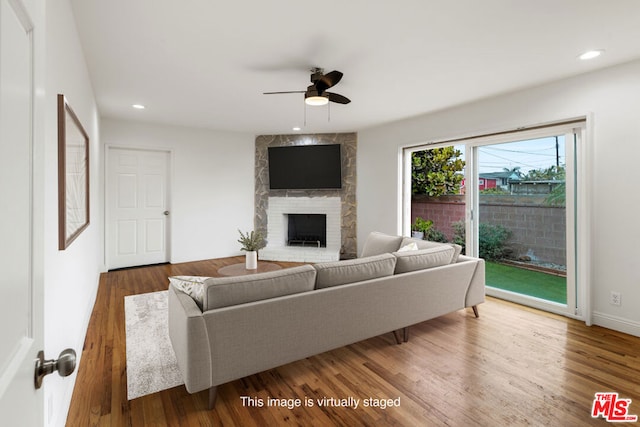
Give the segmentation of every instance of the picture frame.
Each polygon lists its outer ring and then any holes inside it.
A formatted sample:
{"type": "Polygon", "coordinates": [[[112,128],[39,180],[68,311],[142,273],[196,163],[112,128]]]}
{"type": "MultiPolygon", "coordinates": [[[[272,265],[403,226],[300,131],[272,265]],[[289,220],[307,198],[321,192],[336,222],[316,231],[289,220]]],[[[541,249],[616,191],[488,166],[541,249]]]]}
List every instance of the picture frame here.
{"type": "Polygon", "coordinates": [[[89,144],[89,138],[77,116],[67,101],[64,95],[58,94],[57,100],[58,120],[58,185],[59,231],[59,250],[64,250],[90,225],[90,205],[89,144]]]}

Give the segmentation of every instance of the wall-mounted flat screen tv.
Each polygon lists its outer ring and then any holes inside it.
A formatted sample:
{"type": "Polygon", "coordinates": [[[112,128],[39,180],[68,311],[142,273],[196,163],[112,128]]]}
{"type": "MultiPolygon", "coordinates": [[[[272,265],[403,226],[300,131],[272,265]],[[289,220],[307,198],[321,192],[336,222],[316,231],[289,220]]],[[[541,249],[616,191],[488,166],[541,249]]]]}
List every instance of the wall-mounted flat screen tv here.
{"type": "Polygon", "coordinates": [[[341,156],[341,144],[329,144],[327,145],[309,145],[274,147],[268,147],[269,177],[270,189],[342,189],[341,156]]]}

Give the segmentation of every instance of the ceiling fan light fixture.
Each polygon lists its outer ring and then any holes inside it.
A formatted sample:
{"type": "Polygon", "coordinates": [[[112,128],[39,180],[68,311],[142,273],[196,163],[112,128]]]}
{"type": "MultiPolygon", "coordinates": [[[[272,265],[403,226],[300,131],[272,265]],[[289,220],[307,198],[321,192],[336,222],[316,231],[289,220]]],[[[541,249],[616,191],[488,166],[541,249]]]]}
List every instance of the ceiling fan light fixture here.
{"type": "Polygon", "coordinates": [[[307,105],[314,106],[320,106],[328,104],[329,100],[329,98],[324,96],[314,95],[316,96],[305,96],[305,102],[307,105]]]}

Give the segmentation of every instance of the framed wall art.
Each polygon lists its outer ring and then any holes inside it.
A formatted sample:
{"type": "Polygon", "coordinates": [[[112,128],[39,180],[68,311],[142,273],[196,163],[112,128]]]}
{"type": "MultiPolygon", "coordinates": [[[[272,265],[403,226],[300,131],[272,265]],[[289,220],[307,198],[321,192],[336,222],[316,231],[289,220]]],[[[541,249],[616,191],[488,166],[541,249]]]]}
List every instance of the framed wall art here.
{"type": "Polygon", "coordinates": [[[89,180],[89,138],[78,118],[63,95],[59,94],[57,99],[58,117],[58,193],[59,215],[59,250],[65,250],[88,226],[90,221],[89,180]]]}

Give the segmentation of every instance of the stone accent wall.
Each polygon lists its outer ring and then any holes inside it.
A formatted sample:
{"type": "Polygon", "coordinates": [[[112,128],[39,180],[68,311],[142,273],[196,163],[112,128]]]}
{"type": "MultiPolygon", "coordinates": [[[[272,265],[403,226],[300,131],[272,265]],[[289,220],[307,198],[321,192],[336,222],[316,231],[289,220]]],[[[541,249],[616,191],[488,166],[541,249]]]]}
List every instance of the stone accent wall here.
{"type": "Polygon", "coordinates": [[[262,231],[266,236],[267,228],[267,219],[268,197],[341,197],[341,256],[345,258],[355,257],[357,252],[356,230],[357,216],[356,193],[356,167],[357,133],[337,133],[335,134],[307,134],[275,135],[261,135],[256,137],[255,148],[255,229],[262,231]],[[300,145],[312,145],[315,144],[342,144],[342,189],[328,190],[269,190],[268,159],[268,147],[300,145]]]}

